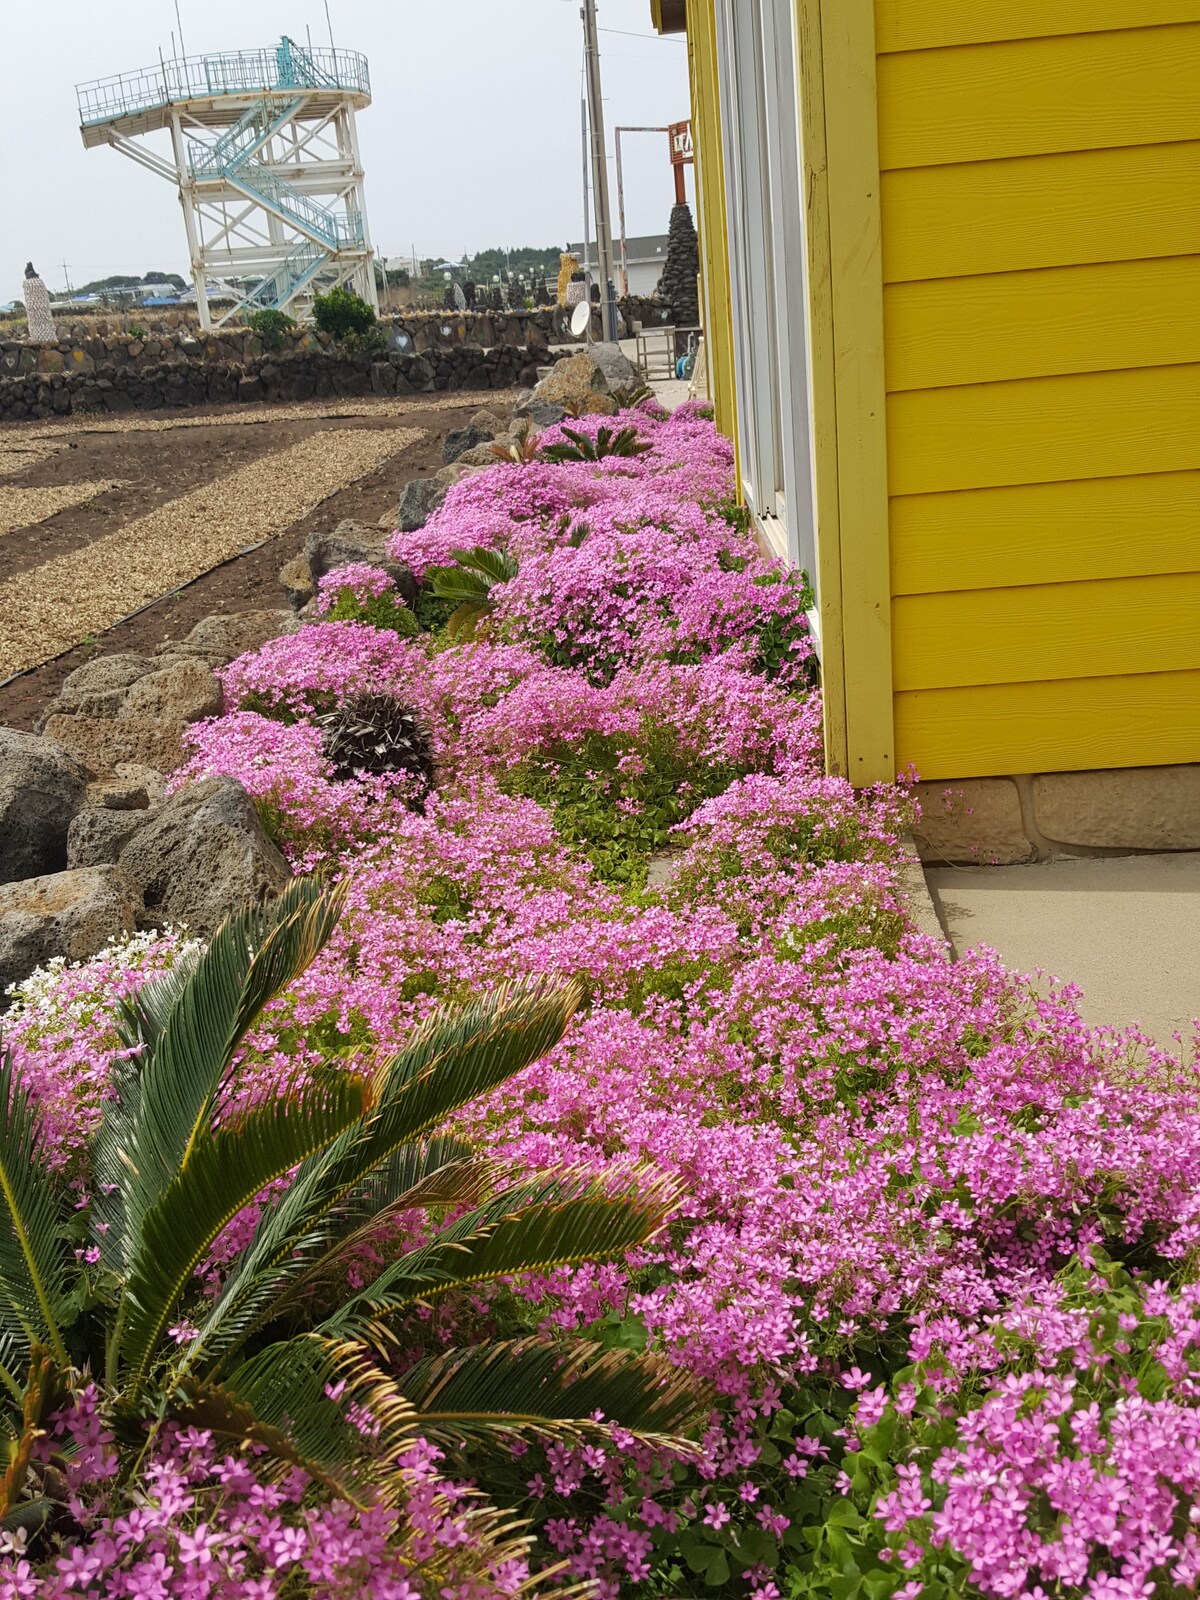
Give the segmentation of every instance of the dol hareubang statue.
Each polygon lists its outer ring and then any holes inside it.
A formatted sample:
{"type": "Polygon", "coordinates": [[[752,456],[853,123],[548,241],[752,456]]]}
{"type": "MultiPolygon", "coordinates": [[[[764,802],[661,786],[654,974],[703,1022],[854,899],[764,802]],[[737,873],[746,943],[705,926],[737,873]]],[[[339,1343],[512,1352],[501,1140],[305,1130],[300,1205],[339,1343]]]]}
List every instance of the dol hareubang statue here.
{"type": "Polygon", "coordinates": [[[43,281],[37,274],[33,265],[30,261],[26,266],[23,290],[27,321],[27,337],[32,342],[55,342],[56,333],[50,310],[49,294],[43,281]]]}

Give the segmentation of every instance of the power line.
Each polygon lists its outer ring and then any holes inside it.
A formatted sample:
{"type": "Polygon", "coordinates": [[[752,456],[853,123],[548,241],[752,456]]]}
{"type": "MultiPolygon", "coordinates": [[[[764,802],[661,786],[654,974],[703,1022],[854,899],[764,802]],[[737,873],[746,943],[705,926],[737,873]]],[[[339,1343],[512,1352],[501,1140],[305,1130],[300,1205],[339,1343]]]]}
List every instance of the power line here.
{"type": "Polygon", "coordinates": [[[658,42],[670,42],[680,44],[687,43],[685,38],[673,35],[662,35],[600,26],[596,31],[606,33],[619,34],[624,36],[654,40],[658,42]]]}

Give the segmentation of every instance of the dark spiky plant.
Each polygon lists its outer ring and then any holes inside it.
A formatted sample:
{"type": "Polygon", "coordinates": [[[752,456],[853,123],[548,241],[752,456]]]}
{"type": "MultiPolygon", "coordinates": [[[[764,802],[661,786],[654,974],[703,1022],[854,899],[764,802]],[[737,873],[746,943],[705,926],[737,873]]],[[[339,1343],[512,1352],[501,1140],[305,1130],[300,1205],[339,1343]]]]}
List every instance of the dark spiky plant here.
{"type": "Polygon", "coordinates": [[[513,428],[509,438],[504,441],[494,443],[491,447],[491,453],[498,461],[525,465],[536,459],[538,447],[538,433],[531,418],[523,417],[513,428]]]}
{"type": "Polygon", "coordinates": [[[542,450],[543,459],[557,463],[577,461],[597,461],[609,456],[631,458],[649,451],[652,447],[648,441],[640,439],[635,428],[631,425],[614,430],[606,426],[599,427],[594,439],[581,431],[562,426],[562,432],[570,442],[551,445],[542,450]]]}
{"type": "Polygon", "coordinates": [[[597,1412],[649,1437],[675,1433],[695,1416],[697,1396],[678,1372],[642,1355],[526,1339],[449,1350],[399,1374],[388,1360],[416,1334],[418,1311],[441,1297],[531,1270],[609,1257],[652,1237],[672,1214],[678,1195],[668,1183],[641,1172],[618,1186],[568,1170],[517,1183],[467,1144],[438,1132],[454,1113],[536,1059],[559,1040],[578,1002],[574,989],[543,982],[515,984],[457,1011],[434,1014],[400,1049],[348,1070],[327,1065],[299,1072],[282,1093],[232,1115],[227,1107],[235,1056],[262,1009],[314,959],[337,925],[342,895],[312,880],[296,879],[274,904],[229,918],[204,952],[147,984],[124,1007],[121,1036],[130,1053],[114,1070],[114,1097],[89,1149],[94,1200],[83,1213],[52,1169],[37,1111],[7,1059],[0,1071],[0,1428],[8,1441],[0,1516],[33,1530],[56,1513],[60,1462],[34,1453],[46,1418],[79,1382],[96,1381],[119,1438],[134,1438],[127,1475],[165,1422],[188,1421],[261,1452],[263,1470],[300,1464],[317,1483],[357,1503],[399,1497],[402,1455],[417,1436],[472,1448],[522,1432],[547,1436],[586,1433],[597,1412]],[[364,1288],[345,1293],[345,1264],[367,1233],[418,1206],[435,1219],[425,1243],[397,1250],[364,1288]],[[197,1292],[196,1268],[231,1218],[274,1185],[251,1240],[234,1260],[214,1301],[197,1292]],[[344,1422],[342,1402],[367,1405],[380,1428],[373,1442],[344,1422]],[[79,1260],[79,1227],[89,1230],[99,1261],[79,1260]]]}
{"type": "Polygon", "coordinates": [[[433,779],[432,741],[416,712],[392,694],[364,692],[351,696],[316,719],[321,731],[323,753],[334,765],[334,781],[345,781],[357,775],[377,776],[408,772],[418,783],[413,803],[419,805],[430,791],[433,779]]]}
{"type": "Polygon", "coordinates": [[[519,571],[517,561],[505,551],[476,547],[471,550],[456,548],[450,552],[454,565],[428,568],[424,581],[430,592],[439,599],[456,602],[456,608],[447,621],[447,635],[453,639],[471,637],[477,626],[494,608],[491,589],[514,578],[519,571]]]}

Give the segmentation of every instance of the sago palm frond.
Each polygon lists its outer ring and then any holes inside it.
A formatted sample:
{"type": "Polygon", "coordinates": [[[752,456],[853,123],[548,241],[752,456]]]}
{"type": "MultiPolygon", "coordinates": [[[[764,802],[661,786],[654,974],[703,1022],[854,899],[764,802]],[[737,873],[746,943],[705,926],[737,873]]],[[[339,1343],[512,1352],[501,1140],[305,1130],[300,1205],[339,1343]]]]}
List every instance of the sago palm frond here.
{"type": "Polygon", "coordinates": [[[662,1357],[603,1347],[591,1342],[550,1343],[535,1337],[458,1349],[419,1363],[398,1380],[400,1390],[417,1410],[419,1430],[427,1439],[454,1444],[494,1442],[509,1432],[561,1437],[564,1432],[596,1432],[598,1416],[648,1440],[686,1450],[679,1436],[701,1418],[711,1402],[706,1390],[662,1357]]]}
{"type": "Polygon", "coordinates": [[[63,1367],[69,1364],[62,1331],[66,1293],[66,1254],[60,1234],[61,1197],[50,1172],[39,1121],[25,1087],[16,1080],[10,1054],[0,1056],[0,1330],[15,1346],[13,1353],[26,1363],[35,1344],[45,1343],[63,1367]]]}
{"type": "Polygon", "coordinates": [[[126,1266],[143,1217],[186,1162],[198,1134],[207,1128],[236,1048],[266,1004],[312,961],[335,928],[345,893],[304,878],[293,880],[275,901],[228,917],[181,984],[169,974],[163,988],[150,984],[148,997],[128,1003],[122,1028],[127,1043],[141,1045],[142,1057],[136,1070],[136,1091],[110,1113],[93,1144],[97,1219],[107,1224],[101,1247],[108,1265],[126,1266]],[[119,1197],[119,1205],[105,1201],[108,1190],[119,1197]]]}
{"type": "Polygon", "coordinates": [[[116,1379],[119,1363],[127,1365],[134,1384],[143,1378],[176,1304],[211,1243],[236,1214],[268,1185],[359,1122],[372,1100],[368,1082],[348,1073],[295,1082],[280,1095],[247,1111],[216,1132],[205,1132],[193,1142],[187,1161],[144,1216],[130,1262],[110,1356],[110,1378],[116,1379]]]}
{"type": "Polygon", "coordinates": [[[305,1162],[285,1193],[264,1214],[251,1244],[232,1271],[188,1355],[188,1369],[195,1371],[237,1349],[299,1276],[328,1249],[337,1230],[329,1220],[336,1209],[405,1145],[433,1133],[452,1113],[538,1059],[561,1038],[578,1003],[578,989],[538,980],[507,986],[457,1012],[437,1013],[416,1030],[407,1048],[381,1063],[376,1080],[376,1103],[370,1114],[318,1155],[305,1162]]]}
{"type": "Polygon", "coordinates": [[[611,1183],[577,1172],[545,1175],[494,1197],[489,1203],[456,1219],[435,1239],[389,1264],[369,1285],[351,1296],[317,1330],[330,1336],[364,1338],[381,1344],[389,1320],[434,1295],[460,1290],[521,1273],[544,1273],[556,1267],[613,1257],[652,1238],[669,1218],[678,1203],[678,1185],[649,1172],[634,1174],[622,1191],[613,1192],[611,1183]]]}

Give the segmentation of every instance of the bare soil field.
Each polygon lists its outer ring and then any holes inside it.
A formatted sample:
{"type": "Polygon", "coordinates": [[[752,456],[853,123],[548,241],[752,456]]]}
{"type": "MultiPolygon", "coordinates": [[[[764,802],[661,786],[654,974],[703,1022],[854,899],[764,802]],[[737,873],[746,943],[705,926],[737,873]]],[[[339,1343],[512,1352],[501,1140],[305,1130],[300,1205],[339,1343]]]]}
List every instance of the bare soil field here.
{"type": "Polygon", "coordinates": [[[137,414],[0,427],[0,541],[0,681],[0,724],[29,729],[68,673],[97,652],[148,651],[165,639],[182,637],[205,614],[283,606],[277,571],[302,547],[306,535],[350,517],[374,523],[393,509],[406,482],[440,468],[444,437],[483,405],[505,405],[512,396],[474,393],[426,400],[328,401],[276,408],[206,408],[204,412],[137,414]]]}

